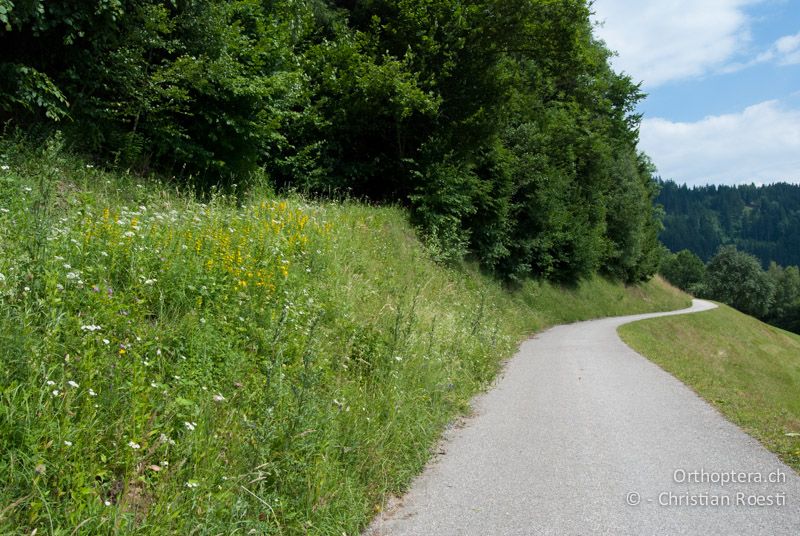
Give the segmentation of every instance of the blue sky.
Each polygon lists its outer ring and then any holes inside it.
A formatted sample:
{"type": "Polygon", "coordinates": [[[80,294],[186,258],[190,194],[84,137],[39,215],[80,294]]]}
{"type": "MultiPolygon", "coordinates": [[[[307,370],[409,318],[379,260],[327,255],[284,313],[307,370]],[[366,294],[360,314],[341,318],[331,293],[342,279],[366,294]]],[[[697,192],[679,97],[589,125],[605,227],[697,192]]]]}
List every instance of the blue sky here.
{"type": "Polygon", "coordinates": [[[598,25],[597,33],[618,55],[614,60],[614,67],[641,82],[648,97],[639,107],[644,117],[641,127],[640,146],[654,161],[662,177],[692,184],[733,184],[746,182],[765,183],[780,181],[800,183],[800,0],[596,0],[593,7],[598,25]]]}

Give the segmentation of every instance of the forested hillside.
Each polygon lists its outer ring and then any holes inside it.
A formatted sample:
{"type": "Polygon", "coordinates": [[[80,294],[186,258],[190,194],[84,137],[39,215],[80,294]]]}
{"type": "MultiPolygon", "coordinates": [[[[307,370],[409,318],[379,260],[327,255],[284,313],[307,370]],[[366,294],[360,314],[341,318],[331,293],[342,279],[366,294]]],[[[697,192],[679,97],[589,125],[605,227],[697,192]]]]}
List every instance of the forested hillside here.
{"type": "Polygon", "coordinates": [[[758,257],[765,269],[773,261],[782,266],[800,265],[800,185],[781,183],[763,186],[748,185],[730,186],[709,186],[689,188],[685,185],[679,186],[670,180],[660,184],[661,188],[657,201],[665,207],[664,228],[660,236],[663,243],[674,253],[687,248],[706,262],[715,255],[720,245],[733,245],[758,257]]]}
{"type": "Polygon", "coordinates": [[[568,282],[601,271],[629,282],[646,279],[656,270],[658,221],[652,205],[656,190],[649,161],[636,149],[638,117],[632,110],[642,95],[635,83],[609,68],[609,51],[593,36],[588,0],[472,0],[457,3],[440,0],[233,0],[96,0],[89,2],[0,0],[0,122],[43,139],[56,128],[63,131],[67,146],[92,157],[98,165],[173,176],[201,191],[215,185],[238,188],[264,175],[275,186],[334,196],[344,195],[405,205],[430,246],[445,260],[473,254],[486,269],[513,280],[529,275],[568,282]]]}

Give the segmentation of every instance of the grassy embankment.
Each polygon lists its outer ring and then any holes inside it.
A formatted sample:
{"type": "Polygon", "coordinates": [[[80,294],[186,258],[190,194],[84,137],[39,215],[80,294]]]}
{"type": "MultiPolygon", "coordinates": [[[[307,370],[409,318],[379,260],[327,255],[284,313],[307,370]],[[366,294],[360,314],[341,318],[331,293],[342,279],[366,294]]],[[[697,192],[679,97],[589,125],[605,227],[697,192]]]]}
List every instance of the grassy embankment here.
{"type": "Polygon", "coordinates": [[[370,207],[354,203],[314,203],[255,190],[237,200],[219,195],[205,204],[156,182],[100,171],[53,148],[36,155],[7,143],[0,148],[0,534],[138,533],[143,534],[355,534],[388,495],[401,491],[424,464],[440,431],[492,377],[524,336],[551,324],[596,316],[681,308],[687,298],[659,281],[627,289],[596,278],[571,291],[531,282],[512,292],[468,266],[450,270],[432,262],[399,209],[370,207]]]}
{"type": "Polygon", "coordinates": [[[652,319],[622,326],[619,333],[627,343],[692,388],[731,420],[760,441],[796,470],[800,471],[800,358],[800,336],[768,325],[721,304],[718,309],[691,315],[652,319]]]}

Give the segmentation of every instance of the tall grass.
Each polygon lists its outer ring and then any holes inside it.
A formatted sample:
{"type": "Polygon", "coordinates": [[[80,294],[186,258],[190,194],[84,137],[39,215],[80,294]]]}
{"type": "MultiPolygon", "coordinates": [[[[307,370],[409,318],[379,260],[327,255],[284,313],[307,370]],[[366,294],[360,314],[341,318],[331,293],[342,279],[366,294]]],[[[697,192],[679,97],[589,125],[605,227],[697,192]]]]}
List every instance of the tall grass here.
{"type": "Polygon", "coordinates": [[[423,465],[440,431],[494,375],[524,336],[549,324],[600,315],[675,308],[685,305],[685,297],[659,282],[626,289],[598,279],[570,291],[532,282],[512,292],[468,266],[456,269],[435,265],[398,208],[373,208],[355,203],[311,203],[299,197],[277,197],[263,189],[233,197],[217,194],[202,203],[163,184],[127,175],[107,173],[63,154],[56,142],[38,152],[5,140],[0,147],[0,533],[243,534],[356,534],[389,494],[400,492],[423,465]]]}

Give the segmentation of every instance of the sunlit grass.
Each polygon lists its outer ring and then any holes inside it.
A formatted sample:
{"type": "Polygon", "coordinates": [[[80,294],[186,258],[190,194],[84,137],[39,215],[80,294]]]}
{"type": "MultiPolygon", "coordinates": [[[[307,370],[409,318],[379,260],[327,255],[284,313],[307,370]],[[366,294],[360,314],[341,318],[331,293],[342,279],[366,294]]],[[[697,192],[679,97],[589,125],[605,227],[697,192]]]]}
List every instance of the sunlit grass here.
{"type": "Polygon", "coordinates": [[[0,533],[42,533],[241,534],[357,533],[388,495],[399,492],[424,464],[440,431],[492,377],[524,336],[553,323],[603,315],[683,307],[687,298],[658,282],[627,289],[596,278],[571,291],[532,281],[513,292],[469,266],[453,269],[436,265],[416,238],[402,210],[347,203],[319,203],[258,190],[239,196],[212,195],[202,203],[163,184],[123,174],[109,174],[66,156],[55,145],[41,153],[0,143],[0,488],[0,533]]]}

